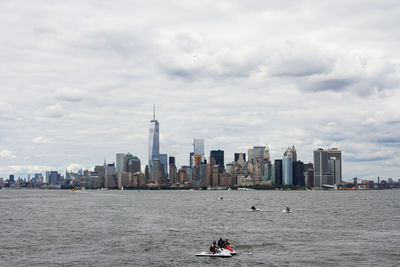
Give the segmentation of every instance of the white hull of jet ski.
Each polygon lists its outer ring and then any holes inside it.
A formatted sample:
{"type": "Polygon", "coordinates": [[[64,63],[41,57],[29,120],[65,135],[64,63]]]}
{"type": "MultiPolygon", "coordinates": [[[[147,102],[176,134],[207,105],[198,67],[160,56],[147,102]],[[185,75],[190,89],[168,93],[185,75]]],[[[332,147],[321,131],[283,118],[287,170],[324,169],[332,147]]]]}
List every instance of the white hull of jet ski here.
{"type": "Polygon", "coordinates": [[[249,209],[249,211],[254,211],[252,212],[260,211],[261,211],[261,210],[257,208],[255,209],[249,209]]]}
{"type": "Polygon", "coordinates": [[[224,251],[218,251],[215,253],[214,254],[211,252],[204,251],[198,254],[196,254],[196,256],[200,256],[217,257],[230,257],[232,256],[230,252],[226,250],[222,250],[224,251]]]}

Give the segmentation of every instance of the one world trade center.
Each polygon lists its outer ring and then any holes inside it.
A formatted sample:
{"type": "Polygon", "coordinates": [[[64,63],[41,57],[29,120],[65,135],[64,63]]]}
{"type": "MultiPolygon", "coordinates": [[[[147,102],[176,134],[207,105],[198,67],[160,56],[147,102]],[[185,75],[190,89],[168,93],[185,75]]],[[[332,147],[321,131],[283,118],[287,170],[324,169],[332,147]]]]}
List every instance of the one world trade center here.
{"type": "Polygon", "coordinates": [[[149,149],[148,153],[149,159],[149,166],[151,166],[151,161],[156,158],[159,158],[159,124],[157,120],[155,118],[155,108],[153,105],[153,120],[151,120],[149,130],[149,149]]]}

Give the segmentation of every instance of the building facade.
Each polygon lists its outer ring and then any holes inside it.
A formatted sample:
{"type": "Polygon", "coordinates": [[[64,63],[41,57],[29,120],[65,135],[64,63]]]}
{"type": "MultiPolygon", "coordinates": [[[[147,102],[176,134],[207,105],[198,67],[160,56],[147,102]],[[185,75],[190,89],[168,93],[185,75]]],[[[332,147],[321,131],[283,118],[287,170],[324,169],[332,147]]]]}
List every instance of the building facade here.
{"type": "Polygon", "coordinates": [[[288,156],[284,156],[282,162],[282,171],[283,185],[293,185],[293,161],[292,157],[288,156]]]}

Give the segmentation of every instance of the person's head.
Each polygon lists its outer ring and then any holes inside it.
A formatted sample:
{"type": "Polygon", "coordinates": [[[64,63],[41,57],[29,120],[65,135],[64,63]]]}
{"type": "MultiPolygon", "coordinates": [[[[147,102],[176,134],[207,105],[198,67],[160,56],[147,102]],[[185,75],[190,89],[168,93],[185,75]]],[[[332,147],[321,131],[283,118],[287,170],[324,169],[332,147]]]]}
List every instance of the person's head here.
{"type": "Polygon", "coordinates": [[[217,242],[215,241],[212,243],[215,244],[217,242]]]}
{"type": "Polygon", "coordinates": [[[219,239],[222,240],[222,238],[219,239]]]}

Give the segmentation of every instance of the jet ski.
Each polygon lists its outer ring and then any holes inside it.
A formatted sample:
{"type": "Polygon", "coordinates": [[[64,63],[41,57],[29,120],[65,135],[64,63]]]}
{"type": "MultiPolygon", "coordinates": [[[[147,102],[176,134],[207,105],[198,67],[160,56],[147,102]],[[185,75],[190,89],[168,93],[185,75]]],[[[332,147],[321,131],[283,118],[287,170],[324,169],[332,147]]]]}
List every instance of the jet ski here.
{"type": "Polygon", "coordinates": [[[291,212],[290,208],[286,208],[281,211],[284,213],[291,213],[292,211],[291,212]]]}
{"type": "Polygon", "coordinates": [[[257,208],[255,209],[249,209],[249,211],[258,212],[256,211],[261,211],[261,210],[257,208]]]}
{"type": "Polygon", "coordinates": [[[215,253],[209,252],[211,251],[204,251],[198,254],[196,254],[196,256],[200,256],[217,257],[232,257],[232,253],[231,255],[230,251],[222,249],[218,249],[215,253]]]}

